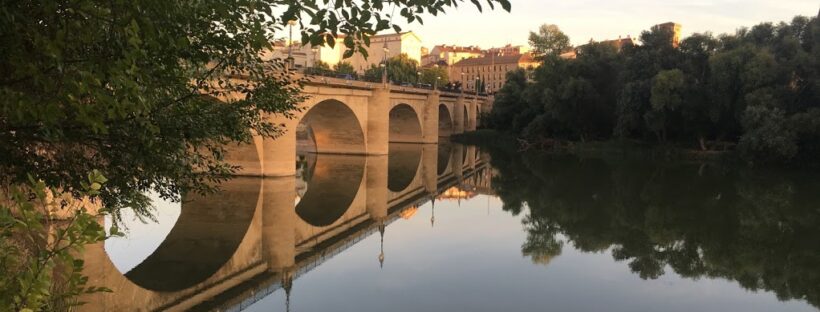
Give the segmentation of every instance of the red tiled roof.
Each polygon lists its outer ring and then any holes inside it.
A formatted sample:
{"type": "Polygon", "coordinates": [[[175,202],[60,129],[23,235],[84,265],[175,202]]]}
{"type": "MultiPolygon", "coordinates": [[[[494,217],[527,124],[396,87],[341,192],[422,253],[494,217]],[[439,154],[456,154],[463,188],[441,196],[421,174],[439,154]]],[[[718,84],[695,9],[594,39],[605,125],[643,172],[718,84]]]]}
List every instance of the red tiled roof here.
{"type": "Polygon", "coordinates": [[[438,45],[433,48],[437,49],[441,52],[462,52],[477,53],[481,53],[483,52],[479,47],[473,46],[466,47],[462,46],[446,45],[438,45]]]}

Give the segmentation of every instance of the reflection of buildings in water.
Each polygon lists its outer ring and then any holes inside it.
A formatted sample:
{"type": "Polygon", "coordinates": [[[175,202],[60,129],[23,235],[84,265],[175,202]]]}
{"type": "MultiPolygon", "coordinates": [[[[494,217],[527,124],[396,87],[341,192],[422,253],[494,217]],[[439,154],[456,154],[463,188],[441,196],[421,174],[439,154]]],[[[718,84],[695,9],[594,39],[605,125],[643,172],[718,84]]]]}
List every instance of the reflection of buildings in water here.
{"type": "Polygon", "coordinates": [[[469,199],[474,197],[478,195],[477,193],[471,191],[465,190],[458,186],[454,186],[447,189],[443,192],[436,198],[439,200],[454,200],[469,199]]]}
{"type": "Polygon", "coordinates": [[[402,219],[408,220],[412,218],[418,211],[418,206],[414,205],[400,212],[399,215],[402,219]]]}

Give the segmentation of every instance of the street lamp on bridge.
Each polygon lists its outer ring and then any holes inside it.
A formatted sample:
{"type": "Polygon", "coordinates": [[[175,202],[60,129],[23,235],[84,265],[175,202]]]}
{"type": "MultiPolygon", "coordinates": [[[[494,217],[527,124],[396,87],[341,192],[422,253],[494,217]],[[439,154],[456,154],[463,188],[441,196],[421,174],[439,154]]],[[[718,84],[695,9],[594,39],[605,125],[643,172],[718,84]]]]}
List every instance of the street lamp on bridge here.
{"type": "Polygon", "coordinates": [[[294,59],[292,55],[292,48],[293,42],[292,38],[293,32],[293,26],[295,26],[297,22],[295,19],[287,22],[289,26],[289,30],[288,51],[288,55],[286,63],[286,71],[290,72],[289,71],[294,65],[294,59]]]}

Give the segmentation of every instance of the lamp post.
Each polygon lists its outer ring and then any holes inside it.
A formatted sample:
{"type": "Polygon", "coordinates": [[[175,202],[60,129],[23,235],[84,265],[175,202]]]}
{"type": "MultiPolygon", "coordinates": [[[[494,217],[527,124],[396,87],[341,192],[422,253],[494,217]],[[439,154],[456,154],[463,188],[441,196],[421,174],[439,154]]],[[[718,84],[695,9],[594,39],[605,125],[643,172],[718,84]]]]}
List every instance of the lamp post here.
{"type": "Polygon", "coordinates": [[[417,71],[417,80],[416,84],[418,87],[421,83],[421,79],[420,78],[422,73],[420,72],[422,71],[417,71]]]}
{"type": "Polygon", "coordinates": [[[479,76],[477,76],[475,82],[475,91],[477,96],[479,93],[479,88],[481,80],[481,77],[479,76]]]}
{"type": "Polygon", "coordinates": [[[387,47],[387,43],[386,40],[383,46],[383,61],[381,65],[383,69],[382,74],[382,82],[386,87],[388,79],[387,74],[387,57],[389,50],[387,47]]]}
{"type": "Polygon", "coordinates": [[[461,74],[461,86],[459,87],[460,91],[460,92],[463,96],[464,90],[466,87],[467,86],[466,75],[463,71],[461,74]]]}
{"type": "Polygon", "coordinates": [[[292,48],[293,41],[292,40],[293,26],[296,25],[296,20],[290,20],[289,22],[288,20],[289,30],[288,52],[288,56],[286,66],[286,71],[289,71],[290,69],[293,65],[292,48]]]}
{"type": "Polygon", "coordinates": [[[438,82],[441,77],[440,76],[436,76],[435,84],[434,86],[434,90],[437,90],[438,82]]]}

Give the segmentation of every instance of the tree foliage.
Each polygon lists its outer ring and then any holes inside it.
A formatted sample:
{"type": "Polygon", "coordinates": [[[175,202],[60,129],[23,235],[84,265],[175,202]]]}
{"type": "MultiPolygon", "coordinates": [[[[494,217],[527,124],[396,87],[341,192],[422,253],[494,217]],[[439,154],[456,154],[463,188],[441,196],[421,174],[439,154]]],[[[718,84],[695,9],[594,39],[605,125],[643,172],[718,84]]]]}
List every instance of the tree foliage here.
{"type": "MultiPolygon", "coordinates": [[[[548,55],[542,57],[542,64],[523,91],[514,93],[499,92],[491,119],[496,128],[527,138],[552,138],[573,140],[627,138],[708,149],[735,144],[746,159],[753,162],[795,162],[820,158],[816,116],[820,106],[820,19],[797,16],[789,23],[765,23],[730,34],[715,37],[708,33],[696,34],[682,40],[678,46],[672,44],[673,33],[669,29],[656,26],[640,35],[640,45],[623,45],[618,53],[607,43],[592,43],[577,48],[577,59],[563,59],[548,55]]],[[[508,81],[515,89],[520,86],[519,81],[508,81]]]]}
{"type": "MultiPolygon", "coordinates": [[[[93,205],[90,200],[97,196],[106,180],[99,172],[92,172],[83,183],[83,189],[79,192],[85,199],[79,198],[70,193],[47,187],[44,182],[32,180],[26,184],[10,186],[0,194],[0,308],[4,311],[68,311],[82,303],[77,301],[77,295],[111,291],[101,285],[88,285],[86,277],[81,274],[85,263],[76,255],[81,254],[85,245],[101,242],[108,236],[96,217],[87,211],[93,205]],[[50,219],[50,211],[67,211],[73,213],[67,220],[59,222],[50,219]]],[[[117,228],[111,228],[111,235],[118,235],[117,228]]],[[[97,213],[101,216],[105,214],[104,210],[97,213]]]]}
{"type": "Polygon", "coordinates": [[[553,55],[554,56],[560,54],[571,47],[569,37],[561,31],[557,25],[551,24],[544,24],[539,27],[538,32],[530,32],[528,42],[532,49],[532,52],[536,58],[543,58],[549,55],[553,55]]]}
{"type": "Polygon", "coordinates": [[[426,67],[420,69],[419,82],[417,83],[433,85],[438,84],[438,86],[442,86],[449,83],[449,75],[447,69],[442,67],[426,67]]]}
{"type": "Polygon", "coordinates": [[[381,62],[379,66],[371,65],[371,68],[367,69],[364,74],[365,80],[373,82],[380,82],[381,80],[384,69],[382,66],[386,65],[388,81],[401,84],[402,83],[415,83],[418,79],[418,63],[416,60],[412,59],[406,54],[402,53],[402,54],[387,59],[386,62],[381,62]]]}
{"type": "Polygon", "coordinates": [[[338,64],[334,66],[334,69],[337,73],[342,74],[355,74],[355,70],[351,63],[347,62],[339,62],[338,64]]]}

